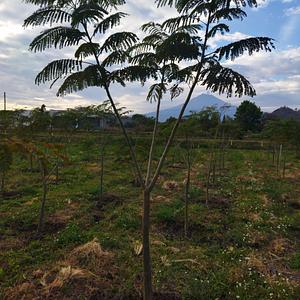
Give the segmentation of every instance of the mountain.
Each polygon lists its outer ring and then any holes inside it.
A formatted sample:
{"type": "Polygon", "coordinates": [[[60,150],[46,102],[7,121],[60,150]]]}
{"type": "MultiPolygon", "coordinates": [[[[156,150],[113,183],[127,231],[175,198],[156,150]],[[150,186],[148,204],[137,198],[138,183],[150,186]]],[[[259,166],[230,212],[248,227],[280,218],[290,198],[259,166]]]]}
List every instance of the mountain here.
{"type": "MultiPolygon", "coordinates": [[[[222,115],[226,115],[230,117],[233,117],[236,111],[236,106],[231,106],[227,103],[216,97],[212,95],[202,94],[190,100],[185,113],[184,116],[187,116],[191,114],[191,112],[199,112],[207,107],[215,106],[217,110],[219,110],[222,115]]],[[[181,109],[182,105],[178,105],[167,109],[161,110],[159,122],[165,122],[168,118],[173,117],[177,118],[181,109]]],[[[147,117],[155,117],[155,112],[146,114],[147,117]]]]}
{"type": "Polygon", "coordinates": [[[269,113],[265,114],[265,118],[268,119],[291,119],[300,120],[300,111],[294,110],[288,107],[286,107],[285,106],[277,109],[271,113],[269,113]]]}

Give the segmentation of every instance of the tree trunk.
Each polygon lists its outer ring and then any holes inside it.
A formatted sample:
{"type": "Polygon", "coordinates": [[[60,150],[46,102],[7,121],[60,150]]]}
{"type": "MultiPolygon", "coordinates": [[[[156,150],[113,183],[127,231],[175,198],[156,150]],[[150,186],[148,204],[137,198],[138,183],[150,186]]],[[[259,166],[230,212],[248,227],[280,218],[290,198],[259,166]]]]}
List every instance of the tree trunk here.
{"type": "Polygon", "coordinates": [[[185,238],[187,238],[188,234],[188,215],[189,197],[190,184],[190,180],[191,166],[189,161],[188,163],[188,167],[187,178],[185,188],[185,217],[184,228],[185,238]]]}
{"type": "Polygon", "coordinates": [[[212,169],[213,175],[213,186],[215,189],[216,175],[216,159],[214,154],[213,159],[213,171],[212,169]]]}
{"type": "Polygon", "coordinates": [[[211,167],[212,162],[211,158],[209,162],[207,177],[206,180],[206,205],[208,208],[209,198],[209,193],[210,181],[211,173],[212,165],[211,167]]]}
{"type": "Polygon", "coordinates": [[[33,153],[30,153],[30,171],[33,172],[33,153]]]}
{"type": "Polygon", "coordinates": [[[279,171],[281,162],[282,146],[281,144],[279,147],[279,151],[277,151],[277,157],[276,166],[277,172],[277,176],[279,176],[279,171]]]}
{"type": "MultiPolygon", "coordinates": [[[[100,179],[100,189],[99,198],[100,204],[103,200],[103,186],[104,170],[104,145],[101,145],[101,160],[100,165],[101,163],[100,179]]],[[[103,141],[102,142],[103,144],[103,141]]]]}
{"type": "Polygon", "coordinates": [[[59,177],[59,164],[57,160],[55,170],[55,184],[58,185],[59,177]]]}
{"type": "Polygon", "coordinates": [[[286,169],[286,155],[284,155],[283,160],[283,167],[282,174],[282,178],[285,179],[286,169]]]}
{"type": "Polygon", "coordinates": [[[47,184],[45,176],[43,179],[43,194],[41,203],[40,212],[38,228],[38,234],[41,234],[44,228],[44,224],[45,206],[47,194],[47,184]]]}
{"type": "Polygon", "coordinates": [[[150,242],[150,238],[149,234],[150,230],[150,190],[146,189],[144,191],[143,218],[143,265],[144,271],[143,278],[144,284],[143,289],[143,294],[144,300],[152,300],[153,298],[152,281],[152,268],[151,263],[150,242]]]}
{"type": "Polygon", "coordinates": [[[4,196],[5,193],[4,191],[5,185],[5,172],[2,172],[1,177],[1,194],[4,199],[5,194],[4,196]]]}

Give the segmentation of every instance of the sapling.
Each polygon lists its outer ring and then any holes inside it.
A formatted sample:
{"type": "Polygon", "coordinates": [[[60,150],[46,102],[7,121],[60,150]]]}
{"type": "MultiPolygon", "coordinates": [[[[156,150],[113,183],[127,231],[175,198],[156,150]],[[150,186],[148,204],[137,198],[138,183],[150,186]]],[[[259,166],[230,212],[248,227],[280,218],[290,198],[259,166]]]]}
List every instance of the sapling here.
{"type": "Polygon", "coordinates": [[[40,167],[41,176],[42,182],[42,195],[41,200],[39,218],[38,227],[37,231],[39,236],[43,231],[44,229],[45,210],[45,206],[47,198],[48,186],[48,175],[49,177],[47,162],[46,158],[43,156],[39,156],[38,159],[40,167]]]}
{"type": "Polygon", "coordinates": [[[213,185],[215,184],[216,170],[216,152],[215,148],[216,148],[217,139],[219,131],[219,126],[217,126],[215,133],[214,139],[211,142],[211,146],[209,152],[209,157],[207,173],[206,180],[206,206],[208,206],[209,200],[209,192],[211,181],[211,176],[213,185]]]}
{"type": "Polygon", "coordinates": [[[105,153],[106,141],[103,135],[100,138],[100,182],[99,199],[100,203],[104,202],[103,201],[104,185],[103,187],[104,179],[104,161],[105,153]]]}
{"type": "Polygon", "coordinates": [[[37,232],[38,230],[38,235],[42,234],[44,229],[45,217],[45,207],[47,199],[48,187],[51,177],[51,176],[55,175],[55,183],[58,184],[58,169],[60,165],[64,163],[68,163],[68,158],[64,154],[62,150],[64,145],[58,144],[45,144],[43,148],[47,151],[44,151],[37,147],[35,149],[35,155],[39,164],[42,184],[42,194],[40,208],[39,220],[38,227],[37,232]]]}
{"type": "Polygon", "coordinates": [[[0,191],[3,199],[5,196],[5,186],[7,178],[7,173],[9,170],[12,164],[13,158],[11,147],[6,143],[0,143],[0,191]]]}
{"type": "Polygon", "coordinates": [[[186,134],[184,153],[183,157],[185,162],[186,168],[186,175],[184,187],[184,200],[185,204],[184,215],[184,234],[186,239],[188,237],[189,221],[189,209],[190,197],[191,177],[191,173],[192,167],[197,158],[197,155],[194,148],[194,145],[191,145],[191,141],[189,139],[188,134],[186,134]]]}
{"type": "Polygon", "coordinates": [[[272,39],[265,37],[251,37],[214,49],[209,49],[209,42],[219,32],[224,33],[229,32],[229,25],[220,22],[246,18],[246,13],[240,8],[247,5],[256,6],[256,0],[198,0],[157,0],[158,5],[175,5],[181,16],[168,20],[160,25],[152,23],[142,27],[150,34],[135,54],[130,53],[129,65],[120,69],[115,67],[128,61],[128,49],[139,41],[135,34],[127,32],[115,33],[103,40],[103,34],[120,23],[120,20],[127,14],[121,13],[109,14],[108,10],[125,1],[87,1],[26,0],[27,2],[41,5],[40,11],[34,13],[25,20],[25,26],[53,25],[58,23],[62,26],[48,28],[35,38],[29,48],[34,51],[43,51],[51,47],[60,48],[71,46],[78,46],[74,59],[62,59],[51,63],[37,76],[36,83],[40,84],[49,81],[56,82],[60,79],[65,79],[58,91],[59,96],[79,91],[91,86],[103,87],[112,106],[130,150],[132,164],[139,179],[143,194],[143,251],[144,279],[143,295],[145,300],[153,300],[152,273],[150,246],[150,229],[151,193],[156,185],[178,128],[197,85],[201,84],[213,92],[225,93],[229,96],[255,96],[255,91],[249,81],[240,74],[220,64],[227,59],[234,59],[246,53],[250,55],[258,51],[271,51],[273,47],[272,39]],[[128,133],[118,112],[111,91],[111,83],[119,83],[125,87],[125,81],[146,81],[151,78],[157,82],[150,88],[148,99],[155,99],[157,103],[156,114],[148,160],[148,164],[145,180],[135,154],[128,133]],[[156,142],[162,96],[169,90],[174,97],[182,92],[178,86],[182,82],[189,83],[186,98],[159,160],[153,170],[153,155],[156,142]],[[90,60],[86,61],[86,57],[94,57],[94,64],[90,60]],[[90,23],[95,23],[95,27],[91,28],[90,23]],[[178,67],[179,62],[185,69],[178,67]],[[83,65],[87,66],[84,70],[83,65]]]}

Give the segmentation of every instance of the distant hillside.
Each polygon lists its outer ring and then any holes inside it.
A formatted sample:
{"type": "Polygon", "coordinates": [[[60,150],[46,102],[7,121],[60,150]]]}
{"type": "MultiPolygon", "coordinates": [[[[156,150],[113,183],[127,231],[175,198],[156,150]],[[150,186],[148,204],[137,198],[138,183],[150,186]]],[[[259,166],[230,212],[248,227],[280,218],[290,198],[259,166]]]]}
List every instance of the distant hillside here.
{"type": "Polygon", "coordinates": [[[300,111],[294,110],[288,107],[282,107],[278,109],[277,109],[271,113],[267,113],[265,114],[265,118],[270,119],[291,119],[300,120],[300,111]]]}
{"type": "MultiPolygon", "coordinates": [[[[205,94],[202,94],[192,99],[188,105],[185,113],[184,116],[187,116],[191,114],[191,112],[199,112],[205,108],[207,107],[214,106],[219,110],[222,115],[226,115],[230,117],[233,117],[236,111],[236,107],[234,106],[230,106],[229,104],[214,96],[205,94]]],[[[182,105],[177,106],[162,110],[160,114],[160,119],[159,121],[163,122],[167,120],[168,118],[173,117],[177,118],[181,109],[182,105]]],[[[155,112],[150,113],[146,114],[147,117],[155,117],[155,112]]]]}

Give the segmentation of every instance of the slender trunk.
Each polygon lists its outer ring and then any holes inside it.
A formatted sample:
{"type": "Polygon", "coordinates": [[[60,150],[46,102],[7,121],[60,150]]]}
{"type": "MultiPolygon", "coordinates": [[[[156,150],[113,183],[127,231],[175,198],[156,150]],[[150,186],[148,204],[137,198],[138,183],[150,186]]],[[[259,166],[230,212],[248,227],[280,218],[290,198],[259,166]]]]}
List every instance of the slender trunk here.
{"type": "Polygon", "coordinates": [[[284,155],[283,158],[283,163],[282,178],[284,179],[285,178],[286,170],[286,155],[284,155]]]}
{"type": "Polygon", "coordinates": [[[59,163],[57,160],[55,168],[55,184],[58,185],[59,177],[59,163]]]}
{"type": "Polygon", "coordinates": [[[212,170],[213,176],[212,180],[213,182],[213,187],[215,187],[216,177],[216,156],[214,152],[213,155],[213,160],[212,164],[213,168],[212,170]]]}
{"type": "Polygon", "coordinates": [[[206,181],[206,205],[208,208],[209,198],[209,193],[210,179],[211,175],[212,163],[212,158],[211,156],[209,163],[207,176],[206,181]]]}
{"type": "Polygon", "coordinates": [[[139,163],[138,164],[137,158],[132,145],[129,138],[127,131],[123,123],[120,115],[116,107],[109,90],[108,87],[105,87],[106,92],[112,106],[115,114],[117,118],[122,131],[127,143],[129,147],[132,160],[135,170],[139,179],[141,187],[142,186],[144,186],[144,182],[142,174],[139,163]]]}
{"type": "MultiPolygon", "coordinates": [[[[115,103],[111,95],[109,88],[110,87],[106,84],[104,88],[108,97],[108,99],[113,109],[115,115],[118,121],[121,128],[123,134],[129,147],[133,165],[134,167],[140,182],[140,184],[143,188],[145,186],[141,170],[131,143],[126,129],[124,125],[120,114],[116,107],[115,103]]],[[[89,33],[86,24],[82,23],[83,26],[87,35],[88,40],[91,44],[93,43],[92,38],[89,33]]],[[[93,54],[95,58],[96,62],[99,67],[101,67],[101,62],[100,64],[99,58],[97,54],[96,49],[93,49],[93,54]]],[[[104,76],[106,76],[105,73],[104,76]]]]}
{"type": "Polygon", "coordinates": [[[150,195],[151,193],[149,189],[145,189],[144,192],[143,216],[143,269],[144,267],[143,282],[144,282],[143,291],[144,300],[153,300],[152,277],[151,254],[150,251],[150,239],[149,235],[150,231],[150,195]]]}
{"type": "Polygon", "coordinates": [[[283,146],[281,143],[278,156],[278,163],[277,170],[278,168],[278,173],[279,175],[280,166],[281,168],[281,164],[282,154],[283,146]]]}
{"type": "Polygon", "coordinates": [[[211,146],[210,153],[209,165],[208,170],[206,186],[206,205],[208,208],[209,196],[209,190],[211,177],[211,173],[213,173],[213,186],[215,183],[215,143],[216,143],[219,131],[219,127],[217,127],[215,134],[214,139],[211,146]]]}
{"type": "Polygon", "coordinates": [[[159,176],[164,163],[167,155],[174,140],[175,135],[179,126],[183,116],[186,108],[193,94],[194,90],[195,89],[199,79],[201,70],[202,69],[202,65],[201,64],[201,68],[199,68],[195,81],[192,87],[191,88],[186,100],[180,112],[178,119],[177,119],[175,124],[168,139],[167,143],[162,154],[155,172],[153,177],[148,187],[152,189],[155,185],[159,176]]]}
{"type": "MultiPolygon", "coordinates": [[[[221,155],[221,170],[224,171],[225,167],[225,146],[226,148],[225,143],[225,134],[223,129],[222,136],[222,140],[221,155]]],[[[221,174],[222,176],[222,173],[221,174]]]]}
{"type": "MultiPolygon", "coordinates": [[[[151,145],[149,153],[148,162],[148,164],[146,178],[145,183],[147,187],[148,184],[150,179],[152,166],[153,156],[154,149],[157,133],[158,126],[159,122],[159,118],[160,108],[161,103],[162,93],[159,96],[157,103],[157,107],[156,114],[155,123],[153,131],[151,145]]],[[[162,78],[162,84],[163,82],[164,78],[163,80],[162,78]]]]}
{"type": "MultiPolygon", "coordinates": [[[[163,90],[165,78],[165,75],[163,71],[162,74],[160,85],[161,85],[161,89],[158,96],[157,103],[156,113],[155,122],[153,130],[151,144],[148,159],[147,173],[146,176],[145,185],[147,186],[149,182],[151,175],[152,168],[153,156],[156,138],[157,136],[157,132],[159,123],[159,119],[161,102],[163,95],[163,90]]],[[[165,62],[163,62],[163,69],[165,66],[165,62]]]]}
{"type": "Polygon", "coordinates": [[[277,176],[279,176],[280,162],[281,158],[282,146],[281,144],[279,147],[279,150],[277,150],[276,165],[277,176]]]}
{"type": "Polygon", "coordinates": [[[5,172],[3,171],[1,175],[1,193],[3,199],[5,195],[4,189],[5,191],[5,172]]]}
{"type": "Polygon", "coordinates": [[[206,26],[204,41],[202,49],[202,53],[201,58],[195,79],[190,89],[186,99],[181,109],[177,120],[171,132],[166,145],[162,154],[155,172],[153,177],[149,185],[150,190],[154,187],[156,183],[159,176],[167,155],[173,142],[175,135],[180,124],[186,109],[188,105],[196,87],[199,82],[200,77],[204,62],[205,57],[205,53],[208,40],[208,35],[211,19],[211,13],[209,13],[208,16],[208,20],[206,26]]]}
{"type": "Polygon", "coordinates": [[[33,169],[33,154],[31,151],[30,156],[30,170],[32,173],[33,169]]]}
{"type": "Polygon", "coordinates": [[[104,171],[104,145],[102,140],[101,151],[101,160],[100,162],[101,166],[100,177],[100,191],[99,198],[100,204],[103,200],[103,187],[104,171]]]}
{"type": "Polygon", "coordinates": [[[188,219],[188,215],[189,199],[190,185],[191,167],[190,157],[190,153],[188,153],[187,170],[187,175],[185,189],[185,219],[184,228],[185,238],[189,237],[188,236],[188,223],[189,225],[188,219]]]}
{"type": "Polygon", "coordinates": [[[43,181],[43,192],[41,204],[40,211],[39,221],[38,228],[38,234],[41,234],[44,228],[44,222],[45,210],[45,206],[47,195],[47,185],[46,176],[44,176],[43,181]]]}

